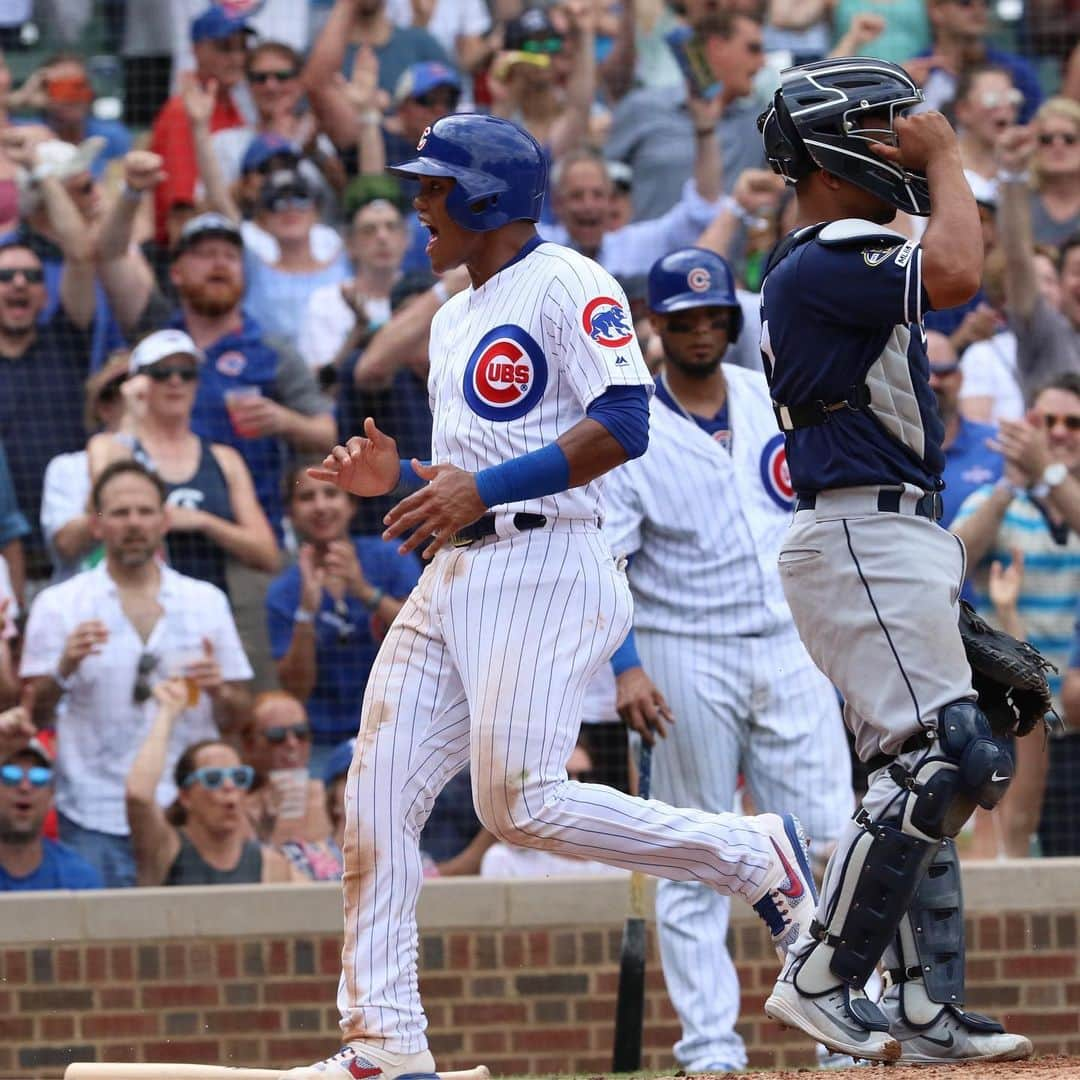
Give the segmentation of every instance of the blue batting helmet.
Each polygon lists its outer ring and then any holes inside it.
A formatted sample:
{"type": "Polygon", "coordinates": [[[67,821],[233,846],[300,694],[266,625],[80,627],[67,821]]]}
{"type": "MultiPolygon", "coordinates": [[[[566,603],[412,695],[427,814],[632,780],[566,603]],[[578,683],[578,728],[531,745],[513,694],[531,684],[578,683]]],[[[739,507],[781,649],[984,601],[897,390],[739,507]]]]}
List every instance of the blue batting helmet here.
{"type": "Polygon", "coordinates": [[[663,314],[705,306],[727,307],[733,309],[729,343],[735,343],[743,325],[743,314],[736,294],[733,274],[726,260],[713,251],[696,247],[687,247],[672,252],[655,262],[650,270],[648,278],[648,306],[653,313],[663,314]]]}
{"type": "Polygon", "coordinates": [[[448,214],[455,223],[471,231],[490,231],[514,221],[539,221],[547,178],[547,162],[541,146],[528,132],[508,120],[480,114],[446,115],[424,132],[417,145],[418,157],[388,168],[389,173],[410,178],[427,177],[447,177],[456,180],[446,202],[448,214]]]}

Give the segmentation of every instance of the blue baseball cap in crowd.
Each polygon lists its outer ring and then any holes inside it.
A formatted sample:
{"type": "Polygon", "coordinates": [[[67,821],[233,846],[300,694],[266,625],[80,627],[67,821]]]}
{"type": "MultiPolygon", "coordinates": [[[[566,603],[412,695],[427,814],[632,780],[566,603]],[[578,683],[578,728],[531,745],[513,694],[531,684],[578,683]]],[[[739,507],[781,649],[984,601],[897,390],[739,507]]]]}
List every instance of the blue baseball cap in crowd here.
{"type": "Polygon", "coordinates": [[[441,87],[450,87],[460,94],[462,86],[460,78],[456,71],[446,64],[436,61],[412,63],[400,76],[395,88],[394,103],[399,104],[409,98],[420,96],[441,87]]]}
{"type": "Polygon", "coordinates": [[[264,133],[252,139],[241,160],[241,173],[245,174],[259,170],[269,161],[278,157],[288,157],[294,163],[299,161],[302,156],[300,149],[291,141],[277,133],[264,133]]]}
{"type": "Polygon", "coordinates": [[[337,779],[347,774],[352,760],[356,742],[354,737],[337,744],[324,764],[323,777],[324,786],[328,787],[337,779]]]}
{"type": "Polygon", "coordinates": [[[219,40],[227,38],[237,33],[253,34],[254,30],[244,18],[230,15],[220,6],[213,4],[204,13],[193,20],[190,25],[190,33],[192,44],[210,40],[219,40]]]}

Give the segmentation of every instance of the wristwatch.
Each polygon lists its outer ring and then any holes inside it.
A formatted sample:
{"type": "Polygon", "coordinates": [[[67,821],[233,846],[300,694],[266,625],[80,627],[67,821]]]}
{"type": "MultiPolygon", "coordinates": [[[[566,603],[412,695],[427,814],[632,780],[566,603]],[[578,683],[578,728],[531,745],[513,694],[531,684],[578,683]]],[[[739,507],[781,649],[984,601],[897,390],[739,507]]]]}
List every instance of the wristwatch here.
{"type": "Polygon", "coordinates": [[[1041,483],[1048,489],[1052,490],[1063,482],[1066,478],[1068,474],[1068,468],[1064,463],[1056,462],[1048,465],[1044,470],[1041,477],[1041,483]]]}

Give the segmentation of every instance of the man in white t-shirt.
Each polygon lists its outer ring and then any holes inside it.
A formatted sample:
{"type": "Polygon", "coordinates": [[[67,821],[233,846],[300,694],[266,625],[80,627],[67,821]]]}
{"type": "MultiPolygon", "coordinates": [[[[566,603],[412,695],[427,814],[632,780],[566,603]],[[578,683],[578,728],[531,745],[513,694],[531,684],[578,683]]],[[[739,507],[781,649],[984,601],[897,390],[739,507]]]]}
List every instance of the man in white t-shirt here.
{"type": "Polygon", "coordinates": [[[458,63],[463,70],[474,71],[491,55],[483,39],[491,27],[491,19],[485,0],[435,0],[429,19],[426,23],[417,22],[413,0],[387,0],[387,14],[395,24],[403,27],[419,25],[428,31],[458,63]]]}
{"type": "Polygon", "coordinates": [[[316,289],[309,298],[298,341],[300,351],[309,367],[316,370],[332,363],[357,325],[357,312],[363,312],[368,330],[374,331],[390,317],[390,290],[400,274],[408,237],[402,215],[396,206],[386,199],[377,198],[360,207],[353,216],[346,245],[349,256],[356,269],[355,277],[343,283],[327,285],[316,289]]]}
{"type": "Polygon", "coordinates": [[[182,674],[188,681],[190,705],[174,727],[157,798],[165,806],[176,797],[171,771],[184,747],[237,726],[250,704],[246,682],[253,676],[224,594],[214,586],[182,575],[161,564],[156,558],[169,524],[161,481],[130,459],[110,465],[95,482],[91,497],[94,532],[104,545],[105,559],[99,566],[41,592],[30,609],[20,674],[32,684],[36,723],[50,723],[55,711],[58,736],[56,795],[61,839],[99,869],[109,888],[136,883],[125,809],[124,784],[137,748],[142,744],[154,716],[153,686],[163,678],[182,674]]]}

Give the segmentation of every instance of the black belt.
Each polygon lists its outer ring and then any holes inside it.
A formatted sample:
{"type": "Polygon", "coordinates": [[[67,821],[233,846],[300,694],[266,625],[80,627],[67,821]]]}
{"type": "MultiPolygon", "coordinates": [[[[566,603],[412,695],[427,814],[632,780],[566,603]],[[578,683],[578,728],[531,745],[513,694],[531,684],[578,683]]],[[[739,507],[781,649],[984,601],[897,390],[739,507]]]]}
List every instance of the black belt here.
{"type": "MultiPolygon", "coordinates": [[[[936,522],[942,517],[942,500],[939,492],[930,492],[919,498],[914,507],[914,514],[936,522]]],[[[903,492],[898,489],[880,489],[877,498],[877,511],[899,513],[903,492]]],[[[795,507],[796,511],[815,509],[817,500],[815,494],[798,496],[795,507]]]]}
{"type": "Polygon", "coordinates": [[[871,773],[892,763],[898,755],[928,748],[934,742],[934,736],[930,732],[923,730],[909,737],[901,746],[898,754],[892,754],[880,753],[865,762],[868,772],[871,773]]]}
{"type": "MultiPolygon", "coordinates": [[[[459,530],[449,538],[449,543],[455,547],[466,547],[477,541],[496,535],[496,516],[492,513],[484,515],[475,521],[459,530]]],[[[543,515],[518,512],[513,516],[513,525],[517,531],[522,532],[545,527],[549,520],[543,515]]]]}

